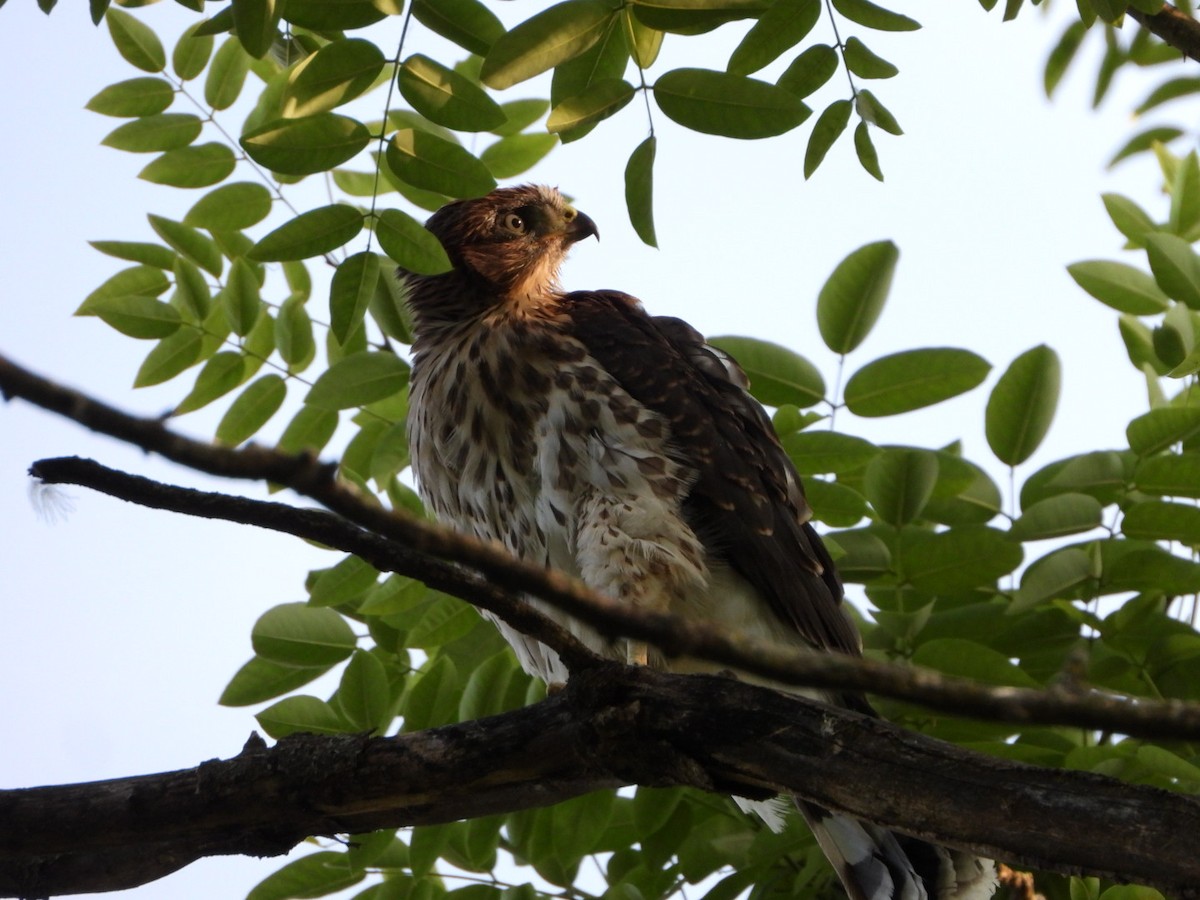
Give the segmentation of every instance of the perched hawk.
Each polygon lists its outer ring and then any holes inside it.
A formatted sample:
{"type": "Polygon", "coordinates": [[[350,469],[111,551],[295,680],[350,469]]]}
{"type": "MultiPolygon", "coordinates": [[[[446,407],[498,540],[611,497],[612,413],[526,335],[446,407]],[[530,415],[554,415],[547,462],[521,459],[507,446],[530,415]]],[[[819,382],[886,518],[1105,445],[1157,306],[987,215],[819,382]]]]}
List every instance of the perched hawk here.
{"type": "MultiPolygon", "coordinates": [[[[798,477],[737,364],[680,319],[649,316],[635,298],[613,290],[565,292],[559,287],[559,267],[573,243],[598,234],[595,224],[550,187],[520,186],[444,206],[427,223],[453,261],[453,271],[433,277],[405,274],[415,332],[408,438],[422,497],[438,518],[480,538],[498,541],[519,557],[571,573],[598,591],[641,610],[668,611],[794,646],[858,655],[862,645],[843,607],[841,583],[811,518],[798,477]]],[[[797,801],[852,900],[984,900],[994,881],[991,864],[797,801]]],[[[597,651],[612,658],[684,671],[713,671],[716,666],[695,660],[666,659],[640,644],[608,641],[587,626],[547,611],[597,651]]],[[[527,671],[549,682],[563,682],[568,674],[552,650],[498,623],[527,671]]],[[[870,713],[861,695],[822,695],[823,699],[870,713]]]]}

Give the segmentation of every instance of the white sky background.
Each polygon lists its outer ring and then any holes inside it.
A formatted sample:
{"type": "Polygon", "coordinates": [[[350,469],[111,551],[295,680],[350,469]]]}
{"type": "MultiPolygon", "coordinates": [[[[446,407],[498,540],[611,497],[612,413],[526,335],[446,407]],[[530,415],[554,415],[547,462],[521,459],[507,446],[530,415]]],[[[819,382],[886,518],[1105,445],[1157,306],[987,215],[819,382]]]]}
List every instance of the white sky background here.
{"type": "MultiPolygon", "coordinates": [[[[836,359],[820,343],[814,320],[815,293],[841,257],[865,242],[891,237],[902,249],[893,295],[875,332],[847,364],[847,374],[884,353],[924,346],[962,346],[983,354],[996,367],[983,390],[897,422],[838,421],[876,440],[934,446],[962,437],[968,454],[1006,483],[982,436],[984,393],[1014,356],[1040,342],[1054,345],[1064,360],[1064,394],[1052,435],[1024,472],[1073,452],[1122,444],[1126,421],[1145,409],[1144,385],[1124,359],[1114,314],[1076,289],[1063,268],[1077,259],[1116,256],[1122,240],[1100,210],[1100,191],[1126,192],[1157,216],[1165,213],[1152,160],[1105,172],[1104,162],[1135,128],[1127,112],[1146,88],[1124,83],[1099,114],[1088,108],[1095,58],[1073,72],[1053,107],[1041,95],[1041,66],[1061,26],[1048,26],[1034,9],[1013,24],[964,1],[907,5],[925,30],[893,36],[848,29],[901,68],[898,78],[868,85],[899,119],[906,136],[874,135],[887,181],[880,186],[859,168],[847,133],[810,183],[800,173],[809,126],[778,140],[738,142],[686,133],[657,113],[656,213],[661,250],[643,248],[626,221],[621,178],[626,157],[646,132],[641,98],[584,140],[552,153],[532,177],[561,186],[600,226],[604,241],[579,245],[563,279],[567,288],[619,288],[641,297],[652,311],[685,317],[707,334],[744,334],[775,340],[808,355],[833,380],[836,359]]],[[[16,401],[0,407],[0,788],[82,781],[190,767],[207,758],[233,756],[256,725],[250,709],[220,709],[215,701],[230,676],[250,655],[250,625],[270,605],[303,599],[304,571],[337,560],[291,538],[137,508],[78,489],[67,521],[47,525],[31,509],[25,468],[40,457],[77,454],[167,481],[259,495],[251,485],[209,482],[16,401]]],[[[83,3],[65,3],[48,19],[28,0],[13,0],[0,13],[8,50],[0,59],[0,353],[141,415],[161,414],[184,394],[190,379],[135,393],[128,387],[150,344],[121,336],[97,320],[70,317],[81,299],[123,265],[88,248],[87,239],[153,240],[145,212],[179,218],[198,196],[142,183],[135,174],[150,159],[97,146],[118,121],[87,112],[82,106],[101,86],[140,74],[121,61],[105,31],[92,28],[83,3]]],[[[143,898],[237,898],[281,863],[277,860],[207,859],[127,896],[143,898]]],[[[160,32],[173,35],[191,18],[182,8],[166,3],[140,12],[160,32]]],[[[689,54],[687,62],[721,68],[732,41],[710,54],[670,37],[689,54]]],[[[199,438],[211,435],[216,418],[187,416],[175,426],[199,438]]],[[[530,95],[518,86],[501,99],[530,95]]]]}

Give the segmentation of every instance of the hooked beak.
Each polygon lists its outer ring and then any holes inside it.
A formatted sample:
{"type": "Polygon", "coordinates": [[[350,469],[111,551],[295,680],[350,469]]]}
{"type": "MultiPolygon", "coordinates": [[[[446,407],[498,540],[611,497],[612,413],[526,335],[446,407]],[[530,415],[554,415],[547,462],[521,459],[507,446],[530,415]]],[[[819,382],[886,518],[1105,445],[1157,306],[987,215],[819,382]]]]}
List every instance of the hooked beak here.
{"type": "Polygon", "coordinates": [[[594,221],[584,213],[576,211],[574,216],[570,221],[566,229],[566,237],[572,244],[593,235],[599,241],[599,231],[594,221]]]}

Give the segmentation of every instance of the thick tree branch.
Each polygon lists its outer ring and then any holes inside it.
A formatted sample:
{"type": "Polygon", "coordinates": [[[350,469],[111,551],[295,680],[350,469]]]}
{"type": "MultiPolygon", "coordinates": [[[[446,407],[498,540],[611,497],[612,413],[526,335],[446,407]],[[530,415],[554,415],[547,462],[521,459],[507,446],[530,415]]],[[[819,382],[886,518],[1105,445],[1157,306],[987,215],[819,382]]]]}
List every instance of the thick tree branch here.
{"type": "Polygon", "coordinates": [[[1200,62],[1200,22],[1169,3],[1165,3],[1160,11],[1153,14],[1147,14],[1132,7],[1128,8],[1128,14],[1143,27],[1191,59],[1200,62]]]}
{"type": "MultiPolygon", "coordinates": [[[[833,654],[806,654],[668,615],[633,611],[584,589],[563,594],[546,591],[541,583],[524,586],[547,602],[593,624],[604,633],[646,640],[674,655],[696,656],[792,685],[845,690],[854,689],[911,702],[951,714],[1019,724],[1069,725],[1148,738],[1200,739],[1200,704],[1133,700],[1097,692],[1049,691],[990,686],[928,670],[833,654]]],[[[366,531],[327,513],[176,487],[109,469],[91,460],[64,458],[36,462],[30,472],[49,483],[69,483],[92,488],[135,503],[189,514],[250,524],[313,539],[358,555],[377,568],[415,577],[491,611],[563,652],[577,669],[594,664],[596,658],[558,627],[519,600],[491,584],[494,572],[466,573],[430,556],[366,531]]]]}
{"type": "Polygon", "coordinates": [[[716,676],[678,676],[604,663],[573,678],[567,689],[534,706],[491,718],[392,738],[292,736],[269,750],[251,746],[232,760],[209,762],[190,770],[94,783],[0,792],[0,896],[35,896],[132,886],[161,876],[203,855],[282,853],[305,837],[442,822],[549,804],[616,784],[680,785],[753,795],[785,791],[900,830],[1027,866],[1070,874],[1091,874],[1149,884],[1182,897],[1198,896],[1200,861],[1194,851],[1200,827],[1200,800],[1081,772],[1045,769],[987,757],[856,714],[716,676]]]}

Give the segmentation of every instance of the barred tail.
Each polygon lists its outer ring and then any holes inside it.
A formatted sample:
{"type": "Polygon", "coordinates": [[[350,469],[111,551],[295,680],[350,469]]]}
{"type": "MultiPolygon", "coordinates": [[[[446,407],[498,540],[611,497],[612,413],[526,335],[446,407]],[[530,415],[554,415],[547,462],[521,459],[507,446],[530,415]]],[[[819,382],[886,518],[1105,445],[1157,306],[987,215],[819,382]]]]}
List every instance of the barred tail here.
{"type": "Polygon", "coordinates": [[[885,828],[827,811],[798,799],[797,806],[838,875],[851,900],[989,900],[996,889],[996,875],[993,863],[970,854],[941,847],[918,839],[892,833],[885,828]]]}

